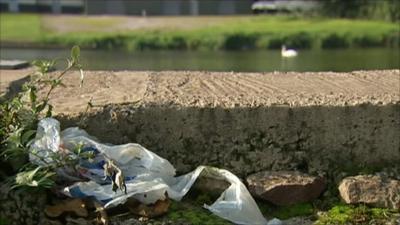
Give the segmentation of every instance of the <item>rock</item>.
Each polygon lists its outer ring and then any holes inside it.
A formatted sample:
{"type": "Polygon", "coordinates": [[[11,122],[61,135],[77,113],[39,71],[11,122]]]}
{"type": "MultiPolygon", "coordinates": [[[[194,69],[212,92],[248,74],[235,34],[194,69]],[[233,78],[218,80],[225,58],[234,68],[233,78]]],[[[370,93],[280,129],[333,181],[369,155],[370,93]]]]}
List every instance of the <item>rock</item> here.
{"type": "Polygon", "coordinates": [[[281,171],[274,172],[272,171],[264,171],[248,176],[246,180],[248,185],[249,190],[254,196],[268,201],[274,204],[283,206],[312,201],[320,195],[325,188],[325,180],[320,177],[316,177],[297,172],[281,171]]]}
{"type": "Polygon", "coordinates": [[[357,203],[364,203],[369,204],[376,207],[382,207],[396,209],[400,209],[400,181],[377,175],[358,175],[360,176],[345,177],[341,182],[339,186],[340,195],[345,202],[350,204],[357,203]]]}
{"type": "Polygon", "coordinates": [[[126,204],[129,210],[132,214],[147,218],[151,218],[158,217],[167,213],[171,202],[167,195],[167,197],[163,200],[158,200],[153,204],[146,205],[142,203],[141,203],[137,200],[132,198],[128,199],[127,203],[126,204]]]}
{"type": "Polygon", "coordinates": [[[64,212],[72,212],[76,215],[80,217],[87,217],[88,215],[88,211],[86,210],[86,206],[83,200],[81,199],[69,199],[52,206],[47,206],[44,211],[47,216],[52,217],[52,218],[61,216],[64,212]]]}
{"type": "Polygon", "coordinates": [[[210,177],[200,176],[195,182],[193,186],[193,190],[194,189],[201,192],[208,193],[214,193],[218,196],[227,189],[230,185],[231,184],[226,181],[221,179],[217,179],[210,177]]]}

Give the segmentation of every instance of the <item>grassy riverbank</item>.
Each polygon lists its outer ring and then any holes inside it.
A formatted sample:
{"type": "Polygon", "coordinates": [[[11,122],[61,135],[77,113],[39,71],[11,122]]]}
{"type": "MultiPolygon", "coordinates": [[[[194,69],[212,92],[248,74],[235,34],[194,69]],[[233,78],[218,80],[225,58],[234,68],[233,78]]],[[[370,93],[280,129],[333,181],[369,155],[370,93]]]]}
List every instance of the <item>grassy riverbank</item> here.
{"type": "Polygon", "coordinates": [[[275,49],[284,44],[294,48],[335,48],[358,47],[372,47],[377,46],[398,47],[400,40],[400,29],[397,24],[381,21],[317,18],[300,18],[284,16],[243,16],[221,17],[152,17],[144,18],[140,17],[104,16],[60,16],[25,14],[1,14],[0,25],[0,39],[3,45],[11,44],[16,45],[26,43],[37,45],[55,45],[68,46],[76,44],[89,48],[140,50],[147,49],[184,49],[197,50],[205,49],[209,50],[224,49],[232,50],[247,49],[275,49]]]}

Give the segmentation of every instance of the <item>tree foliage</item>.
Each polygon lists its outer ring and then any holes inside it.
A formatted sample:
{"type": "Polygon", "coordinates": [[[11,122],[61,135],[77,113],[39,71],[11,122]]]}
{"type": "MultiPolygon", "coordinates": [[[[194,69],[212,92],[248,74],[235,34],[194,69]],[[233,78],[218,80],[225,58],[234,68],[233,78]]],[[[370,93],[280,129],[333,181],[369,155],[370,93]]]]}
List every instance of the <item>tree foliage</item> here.
{"type": "Polygon", "coordinates": [[[319,0],[323,6],[323,12],[325,15],[337,17],[348,18],[356,18],[375,19],[391,21],[400,21],[400,1],[396,0],[319,0]]]}

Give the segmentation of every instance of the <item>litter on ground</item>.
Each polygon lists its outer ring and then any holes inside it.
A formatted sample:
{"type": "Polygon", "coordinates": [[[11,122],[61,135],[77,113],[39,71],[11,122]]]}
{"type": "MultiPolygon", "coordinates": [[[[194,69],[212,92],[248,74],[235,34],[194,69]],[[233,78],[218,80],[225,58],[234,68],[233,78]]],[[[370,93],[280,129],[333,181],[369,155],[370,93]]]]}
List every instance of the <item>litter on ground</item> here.
{"type": "Polygon", "coordinates": [[[105,209],[124,203],[130,198],[145,204],[152,204],[169,198],[179,202],[186,195],[203,170],[207,172],[207,176],[227,181],[231,184],[211,206],[204,203],[204,207],[216,215],[237,224],[263,225],[268,224],[281,224],[279,220],[275,219],[267,221],[260,211],[256,203],[243,183],[233,174],[227,170],[204,166],[200,166],[190,173],[176,177],[175,169],[168,160],[162,158],[138,144],[131,143],[120,145],[103,144],[83,130],[75,127],[60,131],[60,123],[54,118],[45,118],[39,122],[36,137],[30,148],[30,161],[38,165],[45,166],[53,160],[54,154],[59,157],[68,156],[77,159],[78,163],[74,168],[65,167],[58,170],[57,174],[64,179],[75,183],[62,189],[63,194],[75,198],[82,198],[92,197],[102,204],[105,209]],[[81,155],[91,155],[91,157],[81,157],[81,155]],[[80,153],[75,153],[78,148],[80,153]]]}

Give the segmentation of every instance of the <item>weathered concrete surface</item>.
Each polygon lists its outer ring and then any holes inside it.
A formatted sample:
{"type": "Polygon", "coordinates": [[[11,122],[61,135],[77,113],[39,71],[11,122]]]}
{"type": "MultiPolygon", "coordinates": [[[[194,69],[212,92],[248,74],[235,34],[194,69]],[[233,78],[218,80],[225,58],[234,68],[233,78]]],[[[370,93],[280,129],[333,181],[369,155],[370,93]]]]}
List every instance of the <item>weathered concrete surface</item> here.
{"type": "Polygon", "coordinates": [[[0,69],[19,69],[28,67],[30,65],[29,62],[20,60],[0,60],[0,69]]]}
{"type": "Polygon", "coordinates": [[[222,73],[196,72],[87,72],[84,87],[79,89],[79,78],[78,72],[66,77],[67,88],[55,92],[52,101],[64,127],[73,126],[78,119],[76,113],[84,110],[89,99],[93,96],[93,103],[99,106],[87,120],[87,131],[105,142],[116,143],[137,142],[171,161],[180,172],[188,171],[199,165],[204,164],[226,168],[239,175],[243,176],[262,170],[299,170],[311,173],[319,171],[336,171],[344,168],[365,167],[387,167],[400,164],[400,70],[388,71],[361,71],[349,73],[222,73]]]}

